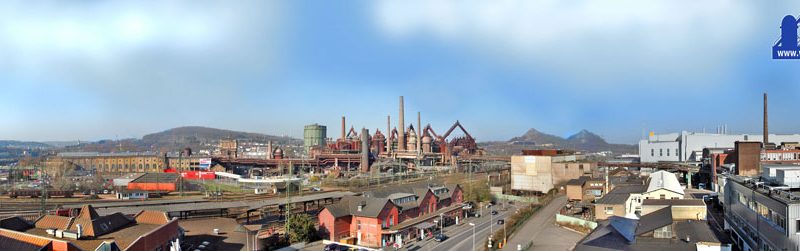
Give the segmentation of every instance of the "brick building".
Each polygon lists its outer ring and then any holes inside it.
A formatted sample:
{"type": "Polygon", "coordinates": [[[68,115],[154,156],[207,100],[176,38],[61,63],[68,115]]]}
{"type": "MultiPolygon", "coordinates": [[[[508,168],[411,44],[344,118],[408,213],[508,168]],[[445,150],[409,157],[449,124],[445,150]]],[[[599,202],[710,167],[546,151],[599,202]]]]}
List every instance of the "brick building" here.
{"type": "Polygon", "coordinates": [[[437,226],[431,222],[435,220],[443,220],[445,227],[464,218],[461,208],[463,201],[463,191],[459,185],[450,185],[446,186],[421,184],[390,187],[365,192],[360,196],[351,196],[345,197],[338,203],[325,207],[319,214],[320,232],[323,238],[328,240],[346,242],[369,247],[383,247],[421,236],[426,237],[431,235],[430,229],[437,226]]]}

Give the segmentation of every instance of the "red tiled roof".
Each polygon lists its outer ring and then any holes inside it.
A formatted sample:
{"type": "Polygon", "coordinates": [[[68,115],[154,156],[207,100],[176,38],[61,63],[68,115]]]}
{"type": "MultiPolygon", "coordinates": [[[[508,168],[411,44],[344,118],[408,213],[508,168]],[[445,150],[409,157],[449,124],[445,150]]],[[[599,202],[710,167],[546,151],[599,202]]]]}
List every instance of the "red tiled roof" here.
{"type": "Polygon", "coordinates": [[[162,225],[168,223],[169,219],[166,213],[158,211],[146,210],[142,210],[134,216],[135,220],[138,224],[149,224],[162,225]]]}
{"type": "Polygon", "coordinates": [[[21,245],[17,243],[16,244],[13,242],[20,242],[32,245],[40,248],[45,247],[53,241],[50,239],[28,234],[11,230],[0,229],[0,239],[2,239],[1,243],[5,244],[14,245],[13,247],[4,246],[3,245],[3,250],[19,250],[13,248],[16,247],[23,247],[29,245],[21,245]]]}
{"type": "Polygon", "coordinates": [[[83,236],[91,236],[96,237],[113,232],[131,223],[131,220],[126,216],[120,213],[114,213],[114,214],[103,216],[93,219],[89,219],[81,217],[75,218],[73,223],[70,227],[69,230],[73,232],[77,232],[77,225],[79,224],[82,226],[83,236]]]}
{"type": "Polygon", "coordinates": [[[53,215],[45,215],[36,220],[34,225],[36,228],[45,229],[60,229],[65,230],[69,228],[72,223],[73,218],[61,216],[53,215]]]}
{"type": "Polygon", "coordinates": [[[87,219],[91,220],[95,219],[99,217],[99,215],[94,208],[90,205],[84,205],[83,207],[82,205],[79,215],[76,217],[79,218],[87,219]]]}

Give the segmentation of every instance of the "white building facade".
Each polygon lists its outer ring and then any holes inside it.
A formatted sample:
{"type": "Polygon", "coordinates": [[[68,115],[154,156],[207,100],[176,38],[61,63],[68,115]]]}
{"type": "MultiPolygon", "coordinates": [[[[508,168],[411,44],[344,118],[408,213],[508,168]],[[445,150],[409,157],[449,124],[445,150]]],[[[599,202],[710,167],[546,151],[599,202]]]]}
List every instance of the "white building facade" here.
{"type": "MultiPolygon", "coordinates": [[[[682,131],[681,133],[657,134],[651,134],[648,138],[639,142],[639,154],[641,163],[670,162],[688,162],[701,161],[703,148],[735,148],[735,141],[762,141],[763,136],[760,134],[733,134],[699,133],[682,131]]],[[[772,143],[779,145],[784,142],[800,142],[800,135],[796,134],[788,135],[782,135],[770,134],[769,138],[772,143]]]]}

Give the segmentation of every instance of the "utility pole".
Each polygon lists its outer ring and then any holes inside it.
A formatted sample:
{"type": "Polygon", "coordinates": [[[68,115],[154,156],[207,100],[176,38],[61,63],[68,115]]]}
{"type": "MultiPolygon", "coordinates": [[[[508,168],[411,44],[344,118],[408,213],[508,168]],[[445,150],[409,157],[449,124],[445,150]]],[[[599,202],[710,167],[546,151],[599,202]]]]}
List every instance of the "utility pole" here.
{"type": "Polygon", "coordinates": [[[39,166],[35,166],[35,170],[37,170],[38,168],[40,182],[41,186],[41,210],[40,214],[44,215],[46,214],[46,210],[47,190],[47,183],[45,178],[43,169],[39,166]]]}
{"type": "Polygon", "coordinates": [[[286,192],[287,196],[285,208],[286,208],[284,230],[288,238],[289,227],[290,225],[291,203],[292,205],[291,198],[291,190],[290,183],[288,178],[285,179],[286,187],[286,192]]]}

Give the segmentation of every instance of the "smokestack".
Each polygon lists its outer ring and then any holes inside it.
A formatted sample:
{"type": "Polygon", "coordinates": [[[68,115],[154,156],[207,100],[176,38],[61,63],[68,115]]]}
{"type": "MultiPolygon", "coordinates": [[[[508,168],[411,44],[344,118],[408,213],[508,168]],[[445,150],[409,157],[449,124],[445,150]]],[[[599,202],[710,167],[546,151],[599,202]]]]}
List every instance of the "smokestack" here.
{"type": "Polygon", "coordinates": [[[390,115],[387,115],[387,122],[386,139],[386,151],[390,153],[392,150],[392,142],[390,138],[391,136],[390,115]]]}
{"type": "Polygon", "coordinates": [[[268,141],[268,145],[267,150],[266,159],[272,159],[272,155],[273,151],[272,141],[268,141]]]}
{"type": "Polygon", "coordinates": [[[404,151],[406,147],[405,145],[405,141],[404,110],[404,105],[403,96],[399,96],[399,116],[398,137],[398,151],[404,151]]]}
{"type": "Polygon", "coordinates": [[[341,139],[344,140],[346,136],[346,121],[345,116],[342,116],[341,123],[341,139]]]}
{"type": "Polygon", "coordinates": [[[421,152],[421,137],[422,133],[421,120],[421,114],[418,110],[417,128],[415,129],[417,130],[416,137],[416,150],[417,152],[421,152]]]}
{"type": "Polygon", "coordinates": [[[769,143],[768,122],[768,103],[767,94],[766,91],[763,95],[763,145],[766,149],[766,145],[769,143]]]}
{"type": "Polygon", "coordinates": [[[361,133],[361,155],[360,168],[362,172],[368,172],[369,170],[369,134],[368,129],[364,128],[362,128],[361,133]]]}

